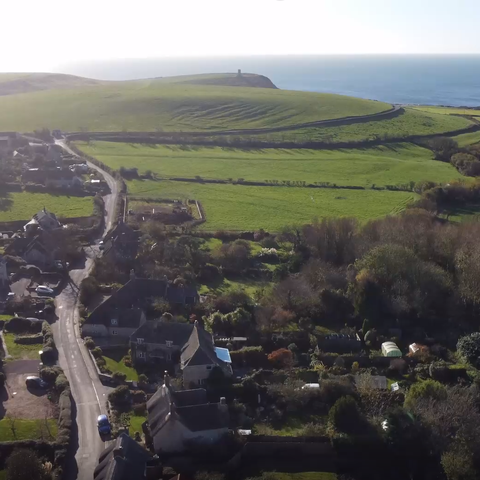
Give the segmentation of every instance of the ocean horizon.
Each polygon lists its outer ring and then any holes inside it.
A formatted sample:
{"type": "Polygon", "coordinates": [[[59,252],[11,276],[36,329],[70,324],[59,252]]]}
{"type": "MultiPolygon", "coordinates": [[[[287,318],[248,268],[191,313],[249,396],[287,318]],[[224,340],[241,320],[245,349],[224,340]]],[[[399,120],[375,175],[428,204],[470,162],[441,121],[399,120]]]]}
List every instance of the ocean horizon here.
{"type": "Polygon", "coordinates": [[[59,65],[58,72],[106,80],[125,80],[195,74],[235,72],[239,69],[246,73],[255,73],[268,76],[278,88],[283,89],[340,94],[398,104],[444,105],[453,106],[480,107],[480,55],[334,55],[330,56],[271,56],[135,59],[87,62],[59,65]]]}

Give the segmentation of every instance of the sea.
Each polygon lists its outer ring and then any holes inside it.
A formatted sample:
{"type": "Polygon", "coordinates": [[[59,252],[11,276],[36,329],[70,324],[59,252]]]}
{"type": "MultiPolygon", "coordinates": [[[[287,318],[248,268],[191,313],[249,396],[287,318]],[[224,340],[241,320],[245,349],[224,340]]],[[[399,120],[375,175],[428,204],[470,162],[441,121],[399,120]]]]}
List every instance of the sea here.
{"type": "Polygon", "coordinates": [[[105,80],[123,80],[207,73],[241,72],[262,74],[270,78],[278,88],[292,90],[333,93],[400,104],[438,105],[480,107],[480,55],[347,55],[333,56],[260,56],[132,59],[77,63],[59,66],[56,71],[105,80]]]}

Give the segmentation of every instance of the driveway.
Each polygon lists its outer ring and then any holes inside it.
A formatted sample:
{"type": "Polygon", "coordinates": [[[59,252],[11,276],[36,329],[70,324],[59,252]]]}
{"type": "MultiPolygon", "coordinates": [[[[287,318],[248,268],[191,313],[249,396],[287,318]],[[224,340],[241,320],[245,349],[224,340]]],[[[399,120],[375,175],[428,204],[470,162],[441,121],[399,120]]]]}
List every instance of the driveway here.
{"type": "Polygon", "coordinates": [[[4,365],[3,369],[6,375],[17,374],[25,374],[38,375],[39,363],[41,362],[38,360],[16,360],[18,361],[6,362],[4,365]]]}

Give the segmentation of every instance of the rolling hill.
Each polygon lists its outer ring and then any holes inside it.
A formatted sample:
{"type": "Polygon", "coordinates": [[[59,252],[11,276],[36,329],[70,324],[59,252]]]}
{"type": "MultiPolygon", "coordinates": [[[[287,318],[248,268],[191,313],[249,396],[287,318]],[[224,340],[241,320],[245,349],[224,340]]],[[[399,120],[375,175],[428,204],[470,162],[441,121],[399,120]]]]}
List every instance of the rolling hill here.
{"type": "Polygon", "coordinates": [[[252,75],[244,76],[250,86],[225,86],[237,82],[236,75],[206,75],[119,82],[104,82],[67,76],[41,77],[46,74],[19,75],[11,77],[7,75],[0,84],[4,86],[4,92],[14,92],[0,96],[0,131],[14,130],[24,132],[44,127],[69,131],[203,131],[284,126],[349,116],[361,116],[385,111],[391,108],[389,104],[337,95],[280,90],[275,88],[251,88],[272,83],[264,77],[252,75]]]}

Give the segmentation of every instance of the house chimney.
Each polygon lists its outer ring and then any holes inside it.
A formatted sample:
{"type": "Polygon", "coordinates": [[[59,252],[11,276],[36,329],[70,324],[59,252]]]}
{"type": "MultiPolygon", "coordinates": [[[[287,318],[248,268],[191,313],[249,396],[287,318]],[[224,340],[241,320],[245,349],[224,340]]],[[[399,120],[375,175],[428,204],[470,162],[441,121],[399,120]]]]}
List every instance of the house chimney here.
{"type": "Polygon", "coordinates": [[[158,455],[154,455],[151,459],[146,462],[145,469],[145,480],[158,480],[162,478],[163,472],[163,468],[158,455]]]}
{"type": "Polygon", "coordinates": [[[228,414],[228,406],[226,402],[226,398],[225,397],[221,397],[218,406],[219,411],[220,411],[225,414],[228,414]]]}
{"type": "Polygon", "coordinates": [[[167,371],[165,371],[164,374],[164,386],[169,387],[170,387],[170,377],[167,371]]]}
{"type": "Polygon", "coordinates": [[[121,445],[113,450],[113,454],[114,458],[124,458],[124,453],[123,448],[121,445]]]}

